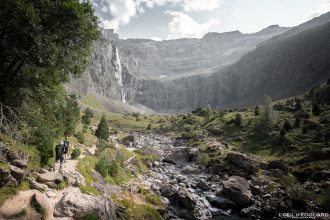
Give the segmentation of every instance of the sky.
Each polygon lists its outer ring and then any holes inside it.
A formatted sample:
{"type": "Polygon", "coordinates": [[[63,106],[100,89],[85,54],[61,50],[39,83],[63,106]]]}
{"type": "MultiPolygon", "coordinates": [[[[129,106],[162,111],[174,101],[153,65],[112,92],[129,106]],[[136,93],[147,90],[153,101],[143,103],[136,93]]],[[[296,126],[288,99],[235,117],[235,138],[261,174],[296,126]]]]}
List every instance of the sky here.
{"type": "Polygon", "coordinates": [[[97,16],[99,17],[101,27],[108,29],[114,29],[122,39],[133,38],[141,38],[159,40],[164,40],[182,38],[199,38],[209,32],[225,32],[238,30],[244,33],[253,33],[274,24],[286,27],[290,27],[295,26],[329,11],[330,11],[330,0],[91,0],[97,16]]]}

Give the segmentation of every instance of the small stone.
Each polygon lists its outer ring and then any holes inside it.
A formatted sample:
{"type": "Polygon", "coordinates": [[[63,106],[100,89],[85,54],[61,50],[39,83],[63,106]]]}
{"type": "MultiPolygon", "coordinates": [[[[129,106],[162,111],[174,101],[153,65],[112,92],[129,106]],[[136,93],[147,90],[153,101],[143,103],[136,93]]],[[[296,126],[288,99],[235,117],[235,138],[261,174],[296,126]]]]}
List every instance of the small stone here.
{"type": "Polygon", "coordinates": [[[210,189],[210,188],[207,183],[203,180],[200,180],[196,186],[204,191],[209,191],[210,189]]]}

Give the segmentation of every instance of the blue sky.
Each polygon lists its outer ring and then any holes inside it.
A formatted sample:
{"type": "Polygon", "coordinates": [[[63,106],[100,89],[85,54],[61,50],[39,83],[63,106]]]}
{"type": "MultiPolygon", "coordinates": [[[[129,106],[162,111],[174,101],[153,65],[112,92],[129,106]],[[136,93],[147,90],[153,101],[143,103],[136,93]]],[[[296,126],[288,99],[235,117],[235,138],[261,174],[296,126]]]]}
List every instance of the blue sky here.
{"type": "Polygon", "coordinates": [[[96,13],[100,19],[100,25],[105,28],[114,28],[121,38],[144,38],[161,40],[162,39],[173,39],[187,37],[201,37],[208,32],[224,32],[228,31],[239,30],[244,33],[256,32],[270,25],[276,24],[289,27],[297,25],[330,10],[330,0],[92,0],[96,13]]]}

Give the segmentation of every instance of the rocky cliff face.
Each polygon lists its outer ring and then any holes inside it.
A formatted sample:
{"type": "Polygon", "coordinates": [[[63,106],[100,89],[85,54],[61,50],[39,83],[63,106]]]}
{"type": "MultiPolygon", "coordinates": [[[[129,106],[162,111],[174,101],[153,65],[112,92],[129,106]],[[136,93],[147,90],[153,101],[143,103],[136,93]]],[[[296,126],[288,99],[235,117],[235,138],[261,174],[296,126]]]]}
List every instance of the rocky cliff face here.
{"type": "Polygon", "coordinates": [[[105,102],[114,100],[140,107],[144,106],[159,112],[181,112],[208,105],[217,108],[232,106],[243,106],[256,104],[264,94],[272,95],[275,99],[293,95],[303,91],[329,77],[329,67],[326,61],[329,57],[329,49],[327,23],[330,19],[330,13],[291,29],[271,26],[257,33],[251,34],[243,34],[237,31],[225,33],[209,33],[200,39],[182,39],[158,42],[150,40],[138,39],[121,40],[111,31],[103,30],[103,38],[95,43],[90,69],[83,79],[73,79],[68,89],[81,94],[92,93],[105,102]]]}

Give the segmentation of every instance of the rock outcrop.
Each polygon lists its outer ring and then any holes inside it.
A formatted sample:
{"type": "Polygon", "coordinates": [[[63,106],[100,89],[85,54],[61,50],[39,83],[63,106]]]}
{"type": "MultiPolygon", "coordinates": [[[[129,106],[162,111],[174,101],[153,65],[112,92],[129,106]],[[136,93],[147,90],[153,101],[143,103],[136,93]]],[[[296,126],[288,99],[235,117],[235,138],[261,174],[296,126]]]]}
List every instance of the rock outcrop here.
{"type": "Polygon", "coordinates": [[[238,205],[242,207],[249,205],[251,201],[252,194],[250,189],[249,184],[245,179],[245,178],[238,176],[231,176],[229,179],[222,182],[223,186],[223,194],[238,205]]]}
{"type": "Polygon", "coordinates": [[[95,196],[86,194],[82,194],[79,189],[75,188],[75,190],[72,190],[66,193],[60,201],[56,204],[54,212],[54,216],[59,217],[67,217],[82,218],[88,214],[93,213],[97,215],[100,219],[105,220],[112,220],[116,219],[115,212],[115,205],[111,200],[104,196],[95,196]]]}

